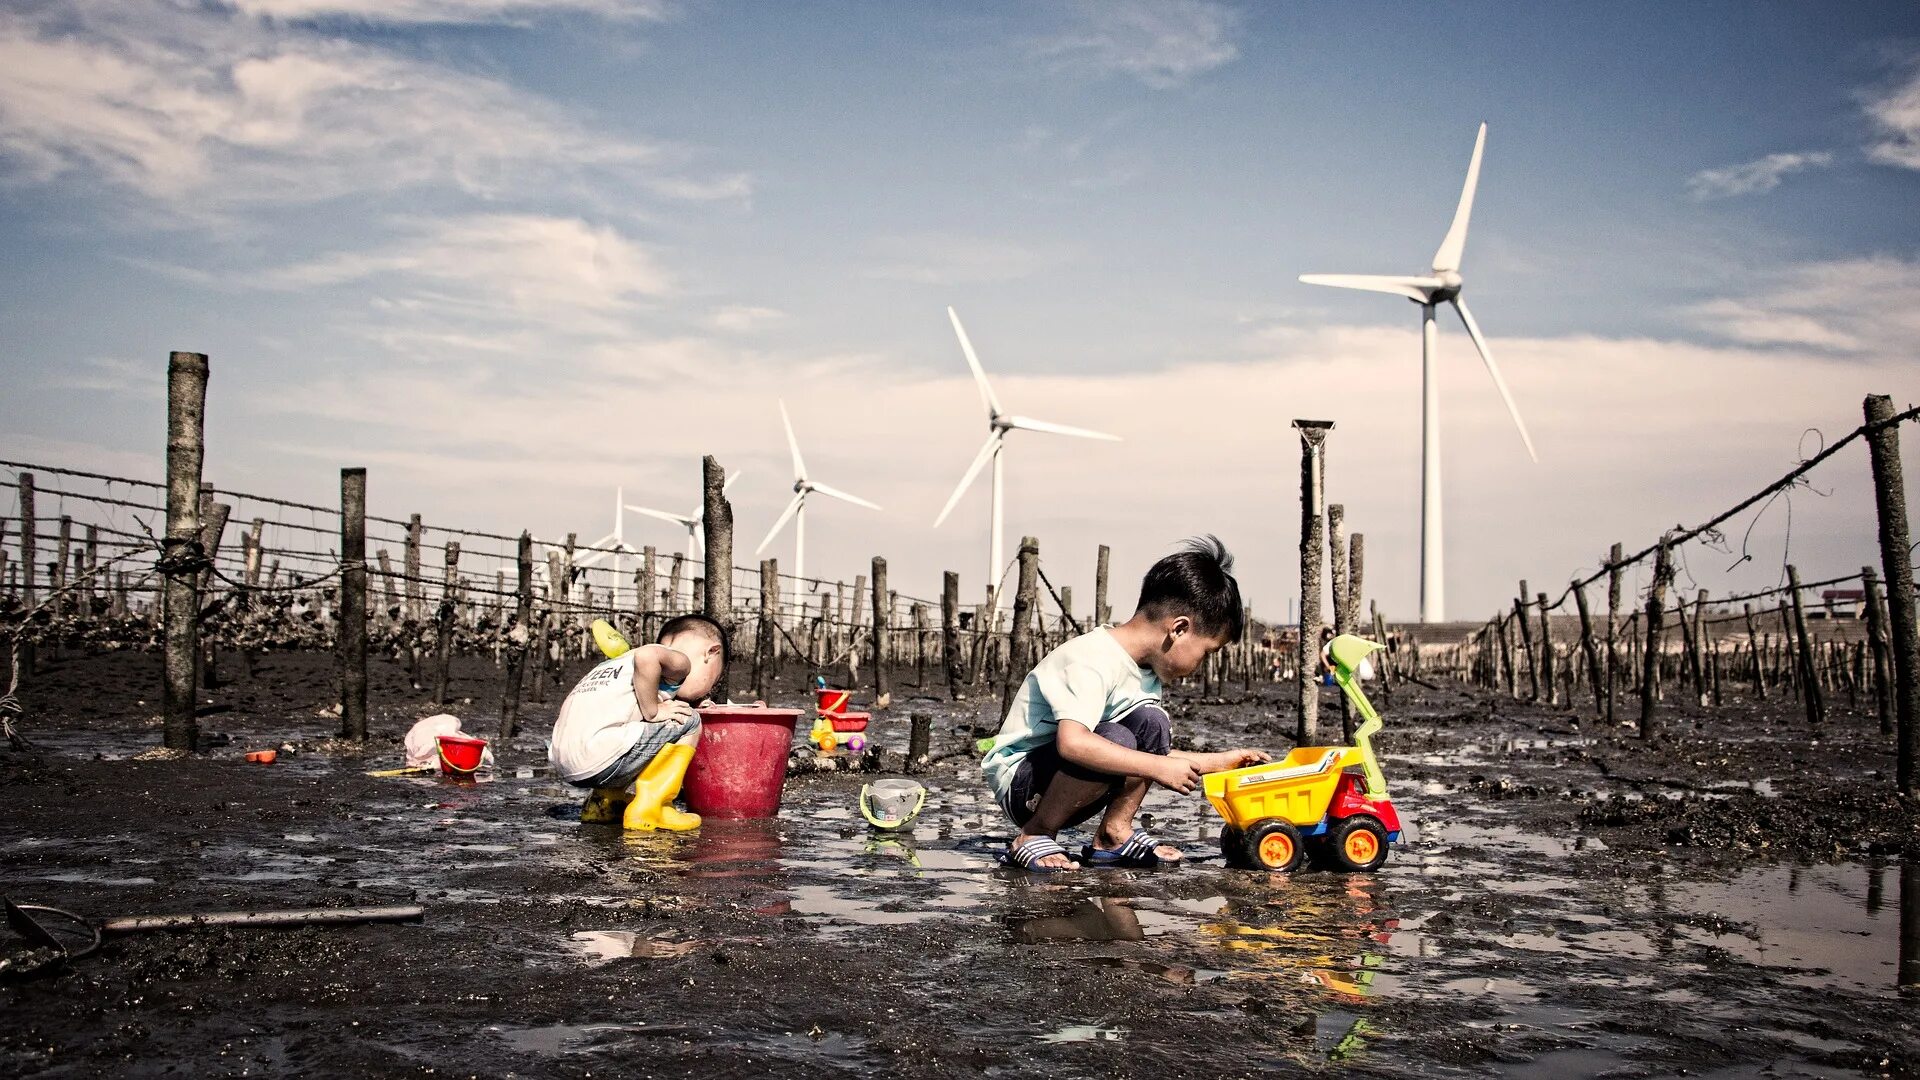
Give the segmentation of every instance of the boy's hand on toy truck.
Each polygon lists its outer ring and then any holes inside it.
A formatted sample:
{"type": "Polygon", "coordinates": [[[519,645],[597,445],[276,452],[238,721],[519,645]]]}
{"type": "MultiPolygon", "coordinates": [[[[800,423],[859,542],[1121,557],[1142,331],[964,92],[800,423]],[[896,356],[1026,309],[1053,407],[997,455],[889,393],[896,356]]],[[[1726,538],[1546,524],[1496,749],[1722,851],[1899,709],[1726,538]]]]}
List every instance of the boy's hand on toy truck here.
{"type": "Polygon", "coordinates": [[[1190,758],[1169,756],[1159,759],[1159,765],[1151,779],[1180,794],[1189,794],[1199,786],[1202,771],[1190,758]]]}
{"type": "Polygon", "coordinates": [[[1207,773],[1225,771],[1271,762],[1273,758],[1269,753],[1255,748],[1238,748],[1205,755],[1207,760],[1200,762],[1203,771],[1207,773]]]}

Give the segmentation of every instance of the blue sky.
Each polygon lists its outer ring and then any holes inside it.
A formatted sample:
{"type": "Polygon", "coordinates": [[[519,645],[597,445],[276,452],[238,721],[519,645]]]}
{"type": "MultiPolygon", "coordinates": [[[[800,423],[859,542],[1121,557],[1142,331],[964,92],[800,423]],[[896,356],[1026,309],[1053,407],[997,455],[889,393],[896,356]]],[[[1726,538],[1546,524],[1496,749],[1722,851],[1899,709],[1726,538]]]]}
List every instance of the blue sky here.
{"type": "MultiPolygon", "coordinates": [[[[882,502],[884,515],[835,506],[814,516],[809,568],[845,578],[877,552],[928,595],[941,568],[980,578],[984,489],[936,533],[928,526],[981,436],[979,409],[943,312],[957,306],[1012,409],[1124,435],[1118,447],[1031,438],[1012,448],[1009,528],[1063,551],[1061,580],[1087,577],[1094,543],[1111,542],[1128,577],[1182,533],[1213,529],[1241,549],[1249,590],[1275,608],[1293,588],[1293,416],[1336,417],[1334,492],[1369,536],[1374,589],[1389,613],[1411,612],[1417,515],[1417,319],[1411,304],[1298,285],[1300,272],[1422,272],[1446,227],[1479,121],[1490,130],[1465,266],[1471,298],[1543,453],[1526,460],[1458,325],[1442,325],[1451,605],[1457,615],[1490,611],[1514,578],[1572,574],[1613,538],[1637,548],[1663,526],[1701,518],[1790,466],[1807,427],[1844,431],[1867,391],[1912,398],[1920,277],[1920,14],[1905,4],[1459,5],[1165,3],[740,4],[691,0],[277,0],[135,4],[15,4],[0,16],[0,379],[0,447],[12,456],[157,474],[165,351],[189,347],[214,357],[210,474],[230,486],[329,499],[339,464],[370,465],[375,507],[489,528],[602,534],[612,486],[647,504],[689,504],[701,451],[751,473],[734,495],[753,543],[787,495],[775,398],[790,401],[819,477],[882,502]]],[[[1851,479],[1803,502],[1794,537],[1810,575],[1856,567],[1872,545],[1851,479]]],[[[1772,583],[1784,532],[1770,556],[1725,577],[1728,587],[1772,583]]]]}

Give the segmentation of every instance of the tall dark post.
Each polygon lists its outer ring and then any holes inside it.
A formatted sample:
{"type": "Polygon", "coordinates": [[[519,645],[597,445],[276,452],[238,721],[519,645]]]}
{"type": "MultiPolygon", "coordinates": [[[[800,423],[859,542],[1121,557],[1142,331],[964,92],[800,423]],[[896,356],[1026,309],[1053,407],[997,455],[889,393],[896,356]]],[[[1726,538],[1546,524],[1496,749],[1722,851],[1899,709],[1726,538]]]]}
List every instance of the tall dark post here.
{"type": "MultiPolygon", "coordinates": [[[[1604,716],[1606,709],[1606,688],[1603,684],[1604,677],[1584,587],[1576,581],[1572,586],[1581,625],[1581,637],[1580,644],[1586,663],[1588,674],[1595,700],[1596,716],[1604,716]]],[[[1568,691],[1569,707],[1572,703],[1573,690],[1570,685],[1568,691]]]]}
{"type": "Polygon", "coordinates": [[[1531,628],[1531,622],[1527,613],[1526,583],[1523,579],[1520,583],[1521,592],[1514,602],[1514,616],[1519,626],[1522,650],[1525,656],[1530,690],[1528,700],[1538,700],[1540,688],[1539,675],[1531,628]]]}
{"type": "Polygon", "coordinates": [[[526,662],[533,637],[532,618],[532,540],[530,534],[523,531],[518,540],[515,624],[509,638],[505,685],[503,693],[499,737],[503,742],[512,739],[517,732],[518,714],[526,662]]]}
{"type": "Polygon", "coordinates": [[[950,700],[957,701],[964,700],[963,684],[965,679],[964,661],[959,623],[959,577],[957,572],[947,570],[944,574],[941,605],[943,665],[945,669],[950,700]]]}
{"type": "Polygon", "coordinates": [[[874,556],[871,563],[871,583],[874,622],[872,632],[875,708],[882,709],[890,707],[889,661],[889,634],[891,627],[891,599],[887,585],[887,563],[884,557],[874,556]]]}
{"type": "Polygon", "coordinates": [[[437,615],[437,641],[435,702],[444,705],[450,703],[450,664],[453,638],[457,617],[458,566],[461,549],[458,541],[447,541],[444,551],[444,579],[442,596],[437,615]]]}
{"type": "Polygon", "coordinates": [[[1761,638],[1757,630],[1751,603],[1743,603],[1743,611],[1749,639],[1748,654],[1753,664],[1752,679],[1755,693],[1758,700],[1766,701],[1767,693],[1766,670],[1761,650],[1761,638]]]}
{"type": "Polygon", "coordinates": [[[1298,718],[1295,736],[1297,745],[1315,745],[1319,703],[1319,638],[1321,626],[1322,567],[1324,543],[1324,470],[1323,451],[1326,434],[1335,426],[1332,421],[1294,420],[1293,425],[1301,434],[1300,628],[1296,659],[1298,718]]]}
{"type": "Polygon", "coordinates": [[[1556,703],[1556,654],[1553,646],[1547,595],[1542,592],[1537,594],[1536,602],[1539,613],[1541,636],[1541,663],[1543,670],[1543,689],[1547,705],[1551,707],[1556,703]]]}
{"type": "Polygon", "coordinates": [[[1877,394],[1866,398],[1864,405],[1878,516],[1878,531],[1888,607],[1887,629],[1894,677],[1894,715],[1897,749],[1897,782],[1899,790],[1910,797],[1920,796],[1920,687],[1920,628],[1916,624],[1914,580],[1910,559],[1911,545],[1898,431],[1892,419],[1895,414],[1891,398],[1877,394]]]}
{"type": "Polygon", "coordinates": [[[1348,610],[1347,623],[1350,630],[1357,632],[1365,629],[1361,614],[1363,607],[1364,563],[1364,534],[1355,531],[1349,538],[1347,601],[1348,610]]]}
{"type": "Polygon", "coordinates": [[[1004,679],[1001,708],[1003,714],[1010,709],[1027,673],[1027,666],[1032,659],[1029,655],[1033,634],[1033,612],[1037,604],[1039,553],[1037,538],[1027,536],[1022,538],[1018,559],[1018,580],[1011,629],[1009,656],[1004,679]]]}
{"type": "Polygon", "coordinates": [[[341,677],[341,738],[363,742],[367,735],[367,582],[365,525],[366,505],[366,469],[345,467],[341,471],[341,583],[338,648],[341,677]]]}
{"type": "Polygon", "coordinates": [[[1620,670],[1617,639],[1621,598],[1621,590],[1623,549],[1621,543],[1613,543],[1607,559],[1608,579],[1608,607],[1606,673],[1607,680],[1605,714],[1606,723],[1610,726],[1615,722],[1615,710],[1620,670]]]}
{"type": "Polygon", "coordinates": [[[1825,720],[1824,698],[1811,642],[1807,631],[1799,577],[1796,566],[1787,565],[1791,597],[1791,605],[1797,646],[1798,668],[1803,685],[1802,699],[1805,706],[1809,724],[1818,728],[1825,720]]]}
{"type": "Polygon", "coordinates": [[[648,643],[653,640],[653,620],[652,615],[659,600],[657,592],[656,548],[650,544],[643,547],[639,583],[640,597],[638,607],[641,640],[648,643]]]}
{"type": "Polygon", "coordinates": [[[1862,571],[1862,579],[1874,676],[1871,689],[1874,697],[1881,735],[1894,735],[1893,682],[1887,636],[1887,618],[1876,569],[1867,565],[1862,571]]]}
{"type": "MultiPolygon", "coordinates": [[[[705,564],[705,614],[721,624],[731,640],[734,632],[732,589],[733,543],[733,512],[724,492],[725,472],[712,455],[703,457],[705,564]]],[[[729,672],[723,671],[711,694],[713,701],[728,702],[729,672]]]]}
{"type": "Polygon", "coordinates": [[[757,700],[767,700],[769,686],[777,677],[775,643],[778,632],[779,598],[777,567],[776,559],[761,560],[759,577],[760,593],[760,608],[753,677],[754,694],[757,700]]]}
{"type": "MultiPolygon", "coordinates": [[[[205,398],[209,372],[208,358],[202,353],[175,352],[170,355],[168,386],[167,503],[167,532],[163,544],[165,675],[163,690],[164,742],[169,749],[191,751],[197,742],[196,673],[199,644],[198,576],[201,566],[199,506],[202,480],[205,398]]],[[[22,571],[27,583],[27,603],[32,604],[33,561],[26,557],[22,571]]],[[[23,554],[30,554],[30,547],[23,545],[23,554]]]]}
{"type": "MultiPolygon", "coordinates": [[[[36,486],[34,474],[22,471],[18,478],[18,491],[22,529],[19,553],[21,584],[20,598],[24,609],[30,611],[37,606],[36,572],[37,552],[36,486]]],[[[196,483],[194,504],[198,506],[198,487],[196,483]]],[[[170,373],[170,421],[172,379],[170,373]]],[[[169,463],[172,461],[170,438],[169,463]]],[[[204,375],[201,389],[204,394],[204,375]]]]}
{"type": "Polygon", "coordinates": [[[1109,587],[1110,549],[1108,545],[1098,545],[1096,569],[1094,609],[1094,620],[1096,625],[1104,625],[1111,622],[1112,612],[1108,601],[1109,587]]]}
{"type": "Polygon", "coordinates": [[[1644,653],[1640,694],[1639,734],[1642,739],[1651,738],[1655,733],[1654,713],[1659,681],[1659,659],[1662,648],[1661,640],[1665,614],[1664,610],[1666,589],[1673,574],[1669,545],[1663,540],[1657,549],[1655,569],[1647,604],[1646,648],[1644,653]]]}
{"type": "MultiPolygon", "coordinates": [[[[418,626],[425,620],[421,549],[423,529],[420,514],[412,514],[407,529],[404,550],[404,570],[406,577],[404,589],[407,604],[406,617],[418,626]]],[[[417,656],[414,673],[417,681],[417,656]]]]}

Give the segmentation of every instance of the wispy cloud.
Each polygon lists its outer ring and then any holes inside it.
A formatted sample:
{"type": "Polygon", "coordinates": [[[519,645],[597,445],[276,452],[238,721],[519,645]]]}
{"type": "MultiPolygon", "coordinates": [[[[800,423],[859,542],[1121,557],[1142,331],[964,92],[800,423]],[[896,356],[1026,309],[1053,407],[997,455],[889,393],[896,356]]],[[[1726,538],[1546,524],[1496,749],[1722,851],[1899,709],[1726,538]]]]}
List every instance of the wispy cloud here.
{"type": "Polygon", "coordinates": [[[1867,94],[1862,99],[1863,107],[1879,137],[1866,148],[1869,159],[1880,163],[1908,169],[1920,169],[1920,64],[1915,64],[1904,81],[1867,94]]]}
{"type": "Polygon", "coordinates": [[[1238,9],[1210,0],[1071,0],[1067,7],[1067,24],[1055,33],[1032,42],[1033,55],[1063,69],[1102,75],[1124,75],[1156,88],[1170,88],[1233,61],[1240,54],[1235,38],[1242,17],[1238,9]]]}
{"type": "Polygon", "coordinates": [[[75,176],[136,194],[172,211],[202,215],[252,206],[312,203],[354,193],[385,193],[436,185],[479,198],[585,188],[596,175],[669,198],[740,198],[749,190],[744,176],[687,177],[685,151],[594,131],[546,101],[497,80],[222,9],[82,3],[0,15],[0,153],[19,179],[36,183],[75,176]]]}
{"type": "Polygon", "coordinates": [[[289,21],[336,19],[368,23],[405,24],[479,24],[521,20],[550,14],[585,14],[604,18],[658,21],[671,17],[676,8],[666,0],[231,0],[231,6],[250,15],[289,21]]]}
{"type": "Polygon", "coordinates": [[[1693,198],[1703,200],[1733,197],[1767,192],[1777,188],[1784,177],[1813,168],[1824,168],[1832,164],[1833,156],[1829,151],[1802,153],[1774,153],[1750,162],[1698,171],[1687,179],[1686,189],[1693,198]]]}
{"type": "Polygon", "coordinates": [[[1920,262],[1887,256],[1799,264],[1762,277],[1749,295],[1725,297],[1693,306],[1683,312],[1695,325],[1713,335],[1746,345],[1805,348],[1828,353],[1894,355],[1905,353],[1920,334],[1920,262]]]}

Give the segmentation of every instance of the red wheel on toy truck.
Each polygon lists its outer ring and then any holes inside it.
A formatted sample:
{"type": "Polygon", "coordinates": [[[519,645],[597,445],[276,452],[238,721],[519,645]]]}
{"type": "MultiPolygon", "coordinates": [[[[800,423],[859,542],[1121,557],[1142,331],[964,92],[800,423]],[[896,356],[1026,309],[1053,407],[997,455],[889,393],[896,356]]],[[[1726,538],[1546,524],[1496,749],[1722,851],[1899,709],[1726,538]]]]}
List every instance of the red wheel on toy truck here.
{"type": "Polygon", "coordinates": [[[1367,815],[1357,815],[1336,820],[1328,832],[1326,854],[1336,867],[1353,872],[1368,872],[1378,869],[1386,860],[1388,852],[1387,831],[1377,819],[1367,815]]]}
{"type": "Polygon", "coordinates": [[[1299,865],[1303,852],[1301,837],[1296,827],[1289,822],[1277,818],[1258,821],[1247,831],[1243,847],[1246,864],[1253,868],[1274,872],[1290,872],[1299,865]]]}

